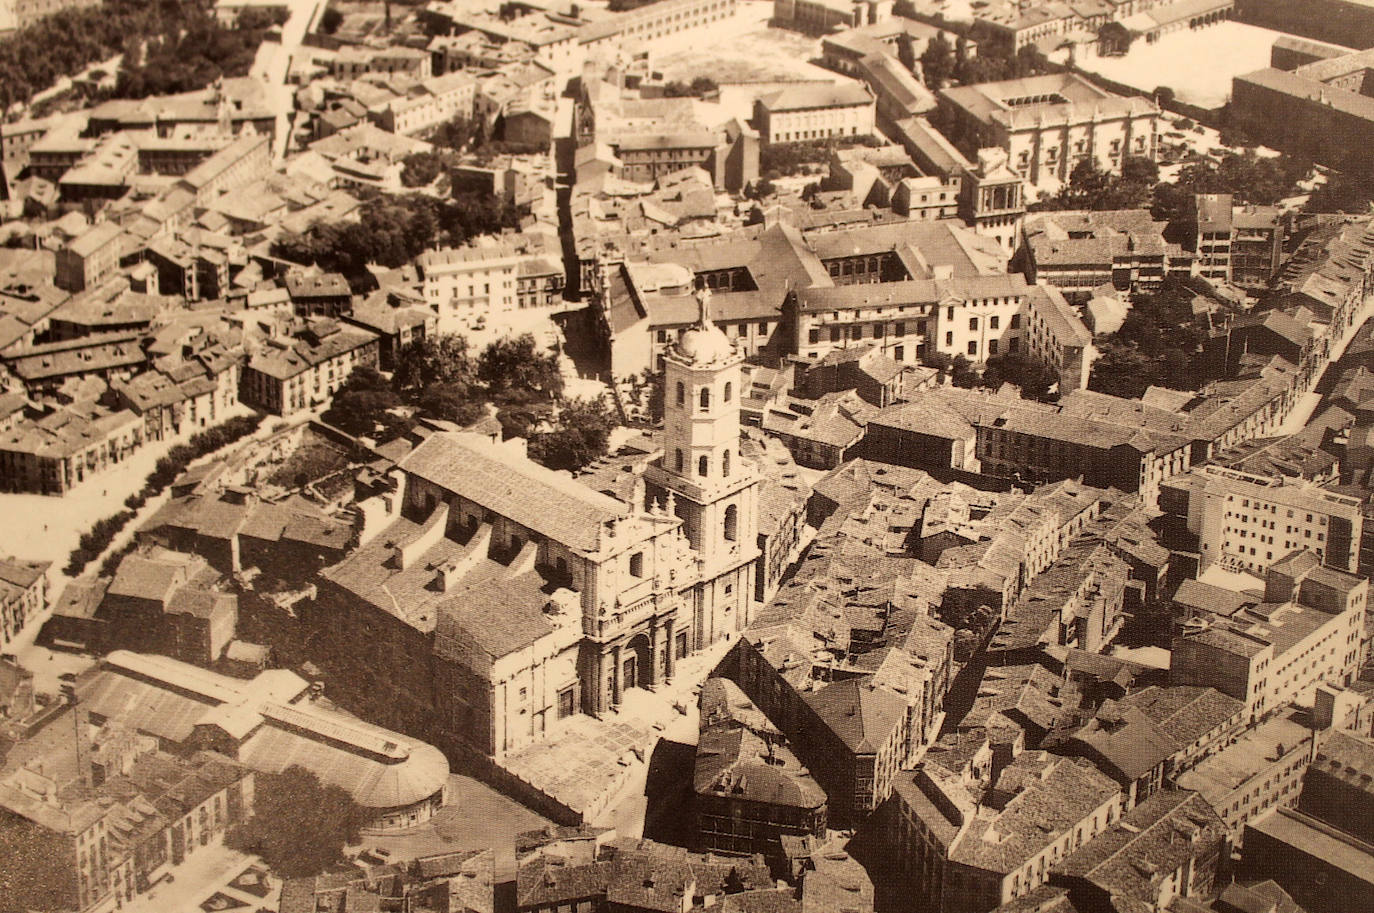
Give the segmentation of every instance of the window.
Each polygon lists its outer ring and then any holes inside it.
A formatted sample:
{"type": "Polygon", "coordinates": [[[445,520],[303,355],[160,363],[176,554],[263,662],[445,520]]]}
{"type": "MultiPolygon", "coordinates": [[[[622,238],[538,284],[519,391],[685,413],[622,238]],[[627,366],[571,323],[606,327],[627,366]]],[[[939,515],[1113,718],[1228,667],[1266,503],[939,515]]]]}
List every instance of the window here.
{"type": "Polygon", "coordinates": [[[678,382],[676,386],[676,401],[677,405],[681,406],[685,405],[685,386],[683,382],[678,382]]]}
{"type": "Polygon", "coordinates": [[[998,355],[999,345],[999,340],[993,339],[989,341],[989,349],[988,347],[989,356],[994,356],[998,355]]]}
{"type": "Polygon", "coordinates": [[[723,401],[728,404],[732,399],[732,382],[725,382],[723,393],[723,401]]]}
{"type": "Polygon", "coordinates": [[[724,538],[728,541],[736,541],[738,533],[738,509],[737,505],[731,504],[726,509],[724,517],[724,538]]]}
{"type": "Polygon", "coordinates": [[[684,472],[684,457],[683,452],[679,447],[675,453],[675,471],[679,473],[684,472]]]}
{"type": "Polygon", "coordinates": [[[558,692],[558,715],[560,719],[568,717],[575,713],[575,690],[572,686],[558,692]]]}
{"type": "Polygon", "coordinates": [[[954,335],[952,331],[947,331],[945,335],[945,346],[953,346],[953,335],[954,335]]]}
{"type": "Polygon", "coordinates": [[[992,330],[998,330],[1000,326],[1000,315],[994,315],[989,318],[989,328],[992,330]]]}
{"type": "Polygon", "coordinates": [[[903,362],[905,358],[904,346],[895,346],[893,353],[894,360],[898,362],[903,362]]]}
{"type": "Polygon", "coordinates": [[[644,556],[643,552],[637,552],[630,556],[629,569],[631,576],[638,578],[643,577],[643,562],[644,556]]]}
{"type": "Polygon", "coordinates": [[[722,452],[722,475],[725,477],[729,477],[730,473],[730,452],[728,449],[722,452]]]}
{"type": "Polygon", "coordinates": [[[702,411],[708,411],[710,408],[710,387],[701,387],[699,395],[699,406],[702,411]]]}
{"type": "Polygon", "coordinates": [[[704,455],[699,458],[698,465],[698,475],[705,478],[708,474],[709,468],[709,458],[704,455]]]}
{"type": "Polygon", "coordinates": [[[1011,316],[1010,327],[1012,329],[1018,329],[1020,325],[1020,314],[1014,314],[1011,316]]]}
{"type": "Polygon", "coordinates": [[[978,317],[970,317],[969,320],[969,330],[972,332],[978,330],[978,317]]]}
{"type": "Polygon", "coordinates": [[[976,356],[977,352],[978,344],[976,340],[970,340],[967,345],[967,354],[971,356],[976,356]]]}

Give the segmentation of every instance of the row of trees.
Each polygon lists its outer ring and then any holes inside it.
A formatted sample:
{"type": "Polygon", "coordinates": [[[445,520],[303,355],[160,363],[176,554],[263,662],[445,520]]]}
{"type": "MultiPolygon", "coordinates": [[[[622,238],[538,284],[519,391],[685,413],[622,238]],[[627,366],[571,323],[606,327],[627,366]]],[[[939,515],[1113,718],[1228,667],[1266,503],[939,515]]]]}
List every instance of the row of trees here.
{"type": "Polygon", "coordinates": [[[357,368],[334,398],[325,420],[352,434],[391,438],[407,430],[412,412],[464,426],[476,422],[494,405],[506,435],[527,438],[531,458],[552,468],[576,470],[605,454],[615,417],[602,400],[564,399],[564,383],[556,355],[540,349],[530,334],[496,340],[474,357],[464,336],[443,334],[413,343],[401,352],[391,380],[369,368],[357,368]]]}
{"type": "Polygon", "coordinates": [[[523,211],[512,204],[485,192],[458,193],[446,201],[422,194],[382,195],[367,203],[367,217],[360,221],[318,221],[303,233],[283,233],[272,246],[273,256],[303,264],[313,264],[351,276],[361,276],[370,262],[394,268],[408,263],[432,245],[461,245],[469,238],[519,227],[523,211]]]}

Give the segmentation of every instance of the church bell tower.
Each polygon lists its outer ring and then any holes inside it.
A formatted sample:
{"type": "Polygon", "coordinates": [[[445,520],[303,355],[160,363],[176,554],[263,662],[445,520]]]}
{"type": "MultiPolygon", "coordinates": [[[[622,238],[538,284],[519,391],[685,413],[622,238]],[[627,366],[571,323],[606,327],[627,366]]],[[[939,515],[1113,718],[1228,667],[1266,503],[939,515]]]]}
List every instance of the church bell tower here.
{"type": "Polygon", "coordinates": [[[753,572],[758,553],[757,540],[760,479],[753,464],[740,455],[740,426],[741,366],[745,357],[710,318],[710,289],[697,292],[699,312],[698,323],[686,329],[665,355],[665,385],[663,457],[646,471],[645,478],[649,498],[673,504],[691,546],[698,557],[701,581],[697,600],[699,647],[747,625],[752,611],[753,572]]]}

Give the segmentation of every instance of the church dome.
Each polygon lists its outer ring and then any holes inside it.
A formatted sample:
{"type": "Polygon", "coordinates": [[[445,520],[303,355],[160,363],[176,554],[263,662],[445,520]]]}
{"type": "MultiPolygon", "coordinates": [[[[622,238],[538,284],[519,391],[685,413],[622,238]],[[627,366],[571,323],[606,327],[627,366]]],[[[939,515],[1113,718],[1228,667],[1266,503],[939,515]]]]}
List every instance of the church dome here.
{"type": "Polygon", "coordinates": [[[682,358],[697,365],[707,365],[725,361],[736,354],[735,345],[709,317],[709,306],[710,290],[704,289],[698,293],[700,309],[700,317],[697,324],[684,330],[680,335],[675,348],[676,353],[682,358]]]}

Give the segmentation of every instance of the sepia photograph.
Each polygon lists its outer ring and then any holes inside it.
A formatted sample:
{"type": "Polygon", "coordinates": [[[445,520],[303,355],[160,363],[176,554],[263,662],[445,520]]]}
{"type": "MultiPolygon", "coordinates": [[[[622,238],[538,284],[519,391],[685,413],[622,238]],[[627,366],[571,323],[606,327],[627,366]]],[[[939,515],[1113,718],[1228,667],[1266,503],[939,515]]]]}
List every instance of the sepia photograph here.
{"type": "Polygon", "coordinates": [[[0,0],[0,913],[1374,913],[1374,0],[0,0]]]}

